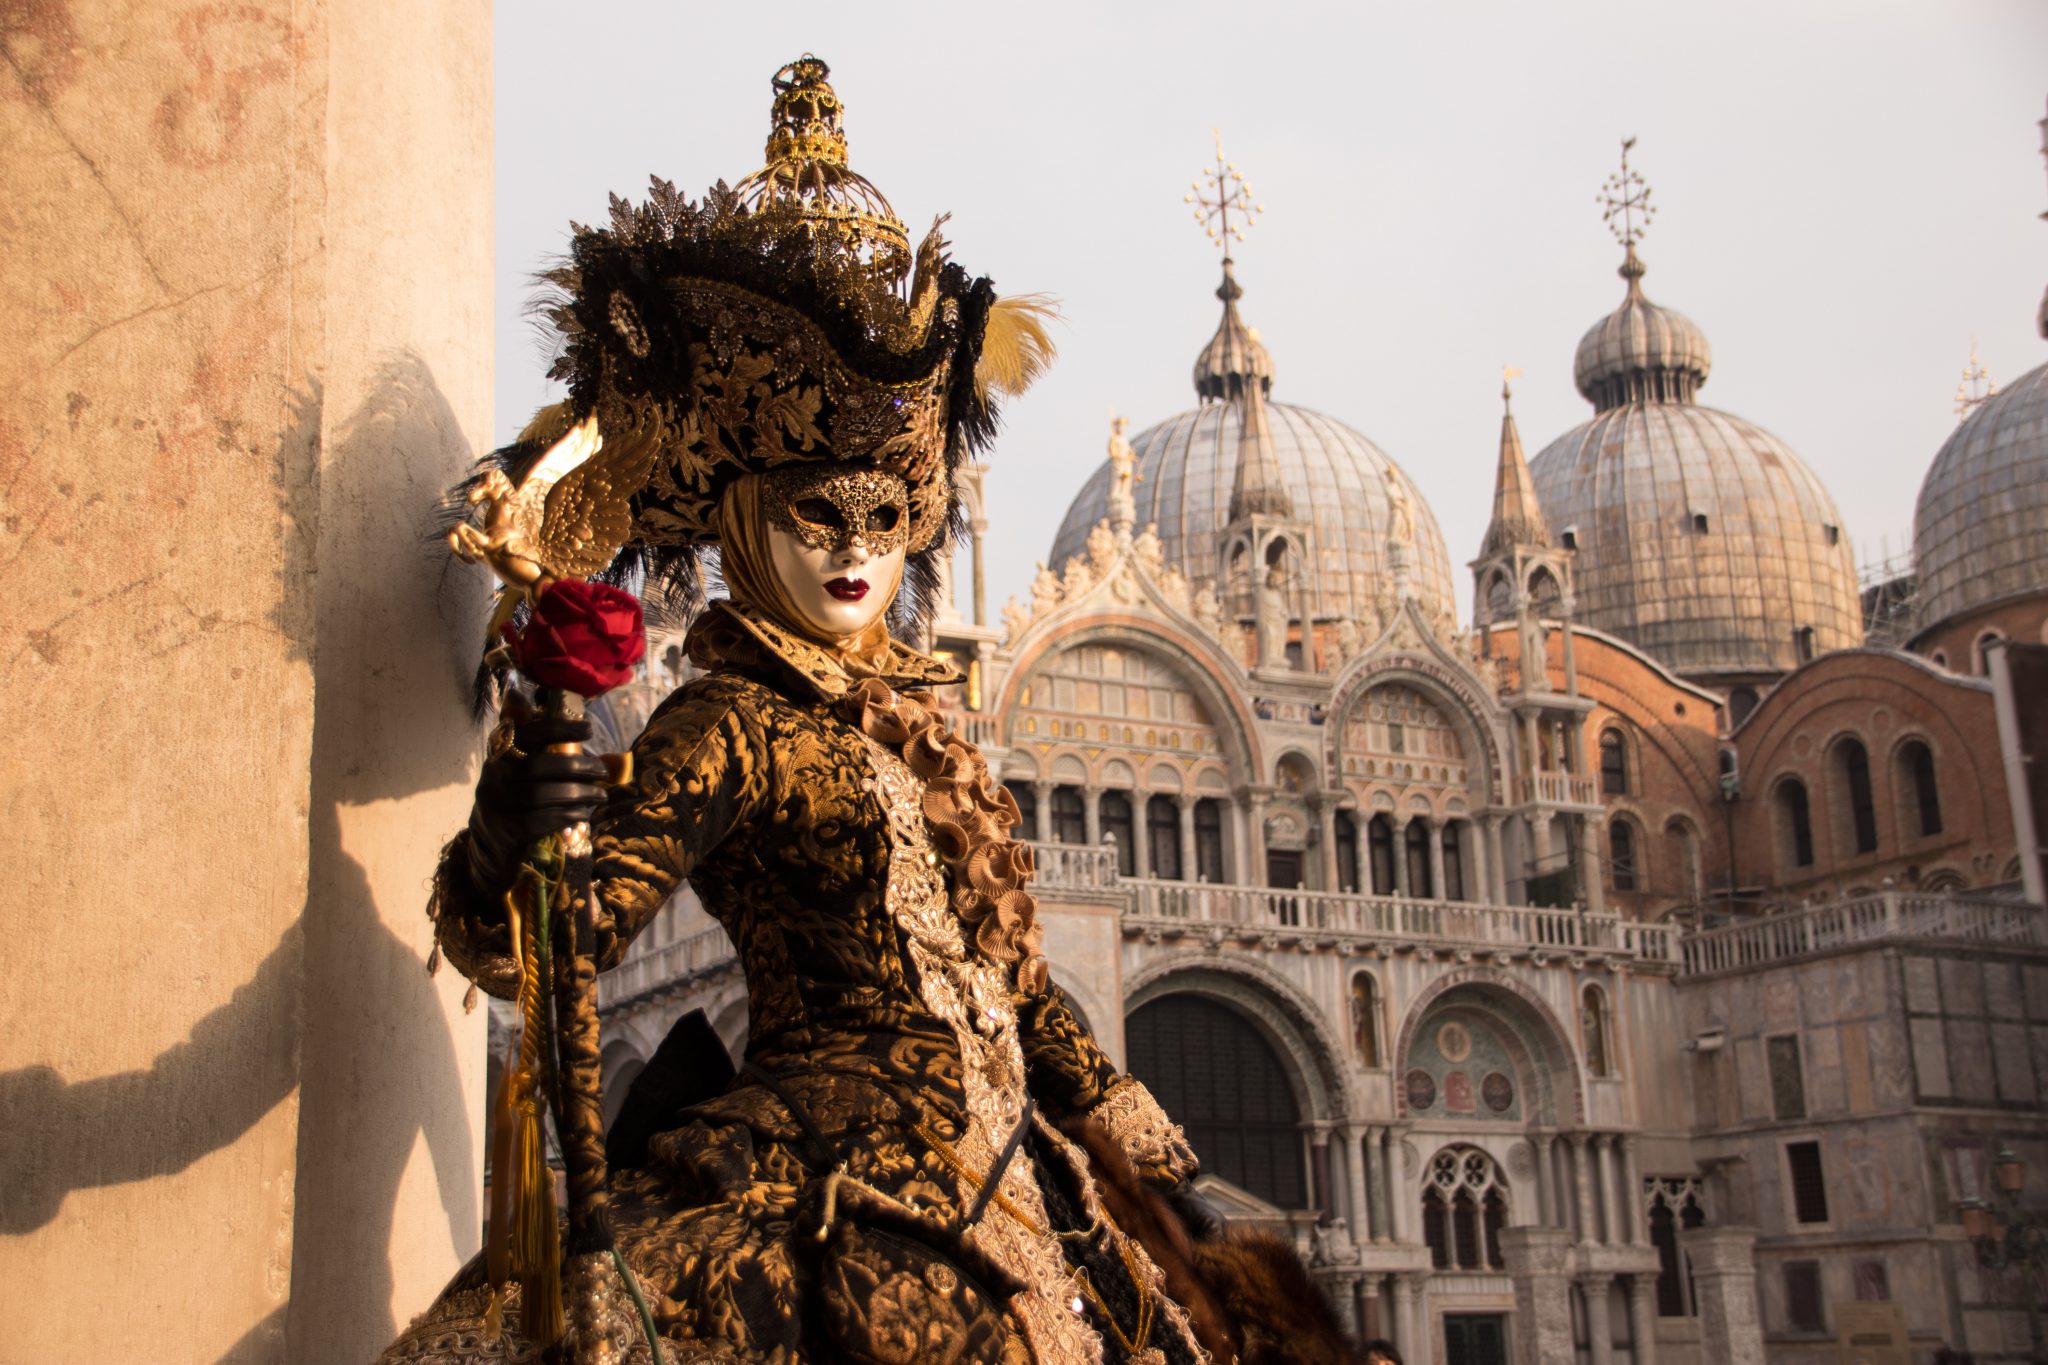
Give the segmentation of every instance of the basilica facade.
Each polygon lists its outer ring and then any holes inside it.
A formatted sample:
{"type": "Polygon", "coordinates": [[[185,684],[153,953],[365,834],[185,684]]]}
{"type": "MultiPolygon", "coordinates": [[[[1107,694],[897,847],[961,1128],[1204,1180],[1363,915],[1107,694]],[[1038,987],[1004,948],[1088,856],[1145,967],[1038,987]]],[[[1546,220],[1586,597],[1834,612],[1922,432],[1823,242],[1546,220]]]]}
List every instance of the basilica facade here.
{"type": "MultiPolygon", "coordinates": [[[[1876,591],[1889,634],[1868,619],[1842,519],[1821,480],[1762,426],[1700,404],[1712,351],[1695,323],[1649,300],[1632,239],[1625,243],[1620,304],[1584,334],[1574,371],[1594,415],[1527,458],[1506,391],[1493,471],[1493,518],[1469,560],[1475,619],[1457,621],[1451,553],[1416,485],[1384,451],[1340,420],[1275,398],[1276,361],[1240,315],[1243,291],[1225,260],[1220,324],[1194,364],[1195,405],[1128,438],[1117,422],[1104,463],[1077,493],[1029,594],[989,619],[980,562],[987,512],[970,471],[970,544],[932,640],[970,675],[948,704],[1019,801],[1056,979],[1107,1047],[1189,1129],[1211,1198],[1234,1219],[1291,1236],[1360,1335],[1392,1337],[1413,1362],[1774,1362],[1925,1361],[1946,1346],[1989,1360],[2028,1358],[2034,1286],[1981,1265],[1964,1214],[1997,1198],[2001,1156],[2048,1165],[2048,926],[2042,922],[2042,774],[2027,759],[2048,743],[2048,365],[1974,410],[1933,462],[1919,500],[1917,575],[1876,591]]],[[[702,1008],[735,1051],[746,1038],[745,991],[721,932],[683,897],[603,984],[613,1103],[677,1016],[702,1008]]],[[[607,703],[620,744],[674,679],[658,670],[607,703]]]]}

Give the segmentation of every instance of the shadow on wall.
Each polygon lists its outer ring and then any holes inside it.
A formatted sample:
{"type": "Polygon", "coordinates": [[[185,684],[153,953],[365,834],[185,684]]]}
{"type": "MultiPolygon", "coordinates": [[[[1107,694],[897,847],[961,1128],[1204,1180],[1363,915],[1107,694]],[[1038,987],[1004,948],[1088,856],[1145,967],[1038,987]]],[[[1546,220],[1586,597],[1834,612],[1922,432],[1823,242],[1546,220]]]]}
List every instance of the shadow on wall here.
{"type": "MultiPolygon", "coordinates": [[[[435,506],[447,485],[470,466],[474,452],[426,363],[407,352],[383,365],[360,407],[336,430],[322,467],[319,626],[321,668],[315,698],[309,893],[304,924],[308,962],[288,1358],[294,1361],[359,1360],[375,1355],[396,1334],[391,1263],[399,1183],[419,1135],[424,1133],[451,1240],[457,1249],[474,1245],[481,1226],[481,1178],[461,1071],[438,993],[423,969],[431,938],[423,911],[433,852],[423,849],[419,867],[364,866],[348,849],[416,845],[416,815],[368,808],[469,782],[480,743],[466,700],[482,609],[482,574],[450,574],[446,546],[433,535],[435,506]],[[414,901],[394,908],[417,931],[395,936],[379,917],[378,891],[414,901]]],[[[441,1286],[402,1286],[420,1304],[441,1286]]]]}
{"type": "MultiPolygon", "coordinates": [[[[469,1246],[481,1227],[480,1179],[455,1044],[422,960],[428,940],[423,913],[416,945],[384,924],[369,874],[343,847],[343,814],[463,783],[479,748],[465,700],[479,585],[448,576],[428,542],[440,478],[469,460],[459,424],[423,362],[407,354],[387,365],[323,462],[322,516],[345,518],[316,539],[310,518],[296,521],[299,575],[285,587],[279,617],[304,631],[315,545],[339,546],[348,583],[324,590],[317,604],[322,666],[315,692],[308,891],[302,913],[247,980],[145,1069],[69,1083],[48,1066],[0,1073],[0,1234],[26,1235],[54,1221],[70,1192],[170,1176],[237,1142],[304,1079],[300,1105],[293,1240],[293,1291],[292,1360],[369,1357],[394,1335],[390,1257],[400,1180],[423,1133],[454,1245],[469,1246]]],[[[281,512],[298,520],[321,429],[320,392],[311,386],[300,395],[276,465],[281,512]]],[[[218,1365],[251,1365],[286,1359],[287,1305],[281,1303],[221,1358],[218,1365]]],[[[190,1210],[162,1235],[189,1238],[206,1211],[190,1210]]],[[[398,870],[424,901],[429,865],[398,870]]]]}

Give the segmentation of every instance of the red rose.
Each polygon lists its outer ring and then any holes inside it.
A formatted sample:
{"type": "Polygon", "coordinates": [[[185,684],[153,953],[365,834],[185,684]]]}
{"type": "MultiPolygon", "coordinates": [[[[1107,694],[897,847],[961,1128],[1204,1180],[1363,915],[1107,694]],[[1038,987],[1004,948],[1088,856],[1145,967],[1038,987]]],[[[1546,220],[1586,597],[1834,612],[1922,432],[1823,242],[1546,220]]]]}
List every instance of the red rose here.
{"type": "Polygon", "coordinates": [[[554,581],[534,601],[530,620],[522,632],[506,625],[504,633],[516,666],[521,673],[541,686],[577,693],[592,700],[628,680],[646,650],[641,603],[632,594],[604,584],[567,579],[554,581]]]}

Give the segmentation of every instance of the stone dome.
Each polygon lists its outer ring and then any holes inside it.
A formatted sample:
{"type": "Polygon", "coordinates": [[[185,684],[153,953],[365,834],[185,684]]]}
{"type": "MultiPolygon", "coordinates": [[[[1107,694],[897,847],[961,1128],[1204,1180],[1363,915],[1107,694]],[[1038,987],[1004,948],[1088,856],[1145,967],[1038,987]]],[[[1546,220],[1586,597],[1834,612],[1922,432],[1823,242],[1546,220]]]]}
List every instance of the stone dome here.
{"type": "MultiPolygon", "coordinates": [[[[1352,428],[1307,408],[1274,402],[1265,405],[1276,463],[1297,513],[1313,530],[1319,614],[1372,620],[1390,598],[1393,574],[1390,540],[1397,498],[1407,503],[1415,547],[1406,554],[1410,590],[1428,610],[1454,611],[1453,569],[1442,534],[1415,484],[1381,449],[1352,428]]],[[[1219,538],[1228,523],[1239,448],[1239,404],[1215,401],[1157,423],[1133,438],[1140,479],[1135,488],[1136,526],[1156,524],[1167,562],[1180,568],[1199,589],[1216,582],[1219,538]]],[[[1084,550],[1090,530],[1109,515],[1110,467],[1106,460],[1083,486],[1069,508],[1054,541],[1051,563],[1057,567],[1084,550]]]]}
{"type": "Polygon", "coordinates": [[[1826,487],[1784,442],[1741,418],[1693,402],[1711,363],[1705,336],[1684,316],[1649,303],[1641,291],[1642,266],[1631,247],[1621,272],[1629,287],[1622,306],[1587,333],[1578,350],[1577,385],[1598,410],[1595,418],[1550,443],[1529,465],[1537,495],[1552,532],[1574,550],[1576,620],[1629,641],[1683,675],[1777,674],[1797,666],[1807,645],[1814,653],[1861,644],[1862,618],[1850,539],[1826,487]]]}
{"type": "Polygon", "coordinates": [[[1575,385],[1600,410],[1647,398],[1690,401],[1711,370],[1711,349],[1703,331],[1686,316],[1648,301],[1639,284],[1646,270],[1631,247],[1620,273],[1629,285],[1623,305],[1590,328],[1578,343],[1574,367],[1575,385]]]}
{"type": "Polygon", "coordinates": [[[1919,582],[1918,621],[1928,628],[2011,597],[2048,590],[2048,364],[2027,372],[2002,392],[1981,404],[1952,434],[1936,456],[1920,488],[1915,510],[1914,553],[1919,582]]]}

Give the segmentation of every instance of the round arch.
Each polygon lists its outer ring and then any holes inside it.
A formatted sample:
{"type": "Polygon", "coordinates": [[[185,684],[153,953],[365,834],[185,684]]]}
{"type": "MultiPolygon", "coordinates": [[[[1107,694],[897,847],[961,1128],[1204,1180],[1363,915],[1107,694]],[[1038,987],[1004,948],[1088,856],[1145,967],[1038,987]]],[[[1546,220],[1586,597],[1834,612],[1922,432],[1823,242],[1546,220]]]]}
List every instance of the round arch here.
{"type": "MultiPolygon", "coordinates": [[[[1541,1107],[1548,1111],[1537,1116],[1542,1123],[1557,1124],[1583,1122],[1586,1113],[1583,1080],[1575,1051],[1566,1041],[1570,1036],[1547,1003],[1515,978],[1494,968],[1474,966],[1446,974],[1419,995],[1406,1012],[1392,1054],[1397,1073],[1405,1073],[1412,1045],[1430,1014],[1447,1009],[1468,1009],[1490,1016],[1504,1025],[1504,1033],[1527,1049],[1525,1059],[1538,1086],[1541,1107]]],[[[1409,1116],[1405,1090],[1397,1085],[1394,1100],[1400,1118],[1409,1116]]]]}
{"type": "Polygon", "coordinates": [[[1217,954],[1196,950],[1179,950],[1160,959],[1129,979],[1124,1009],[1126,1018],[1147,1003],[1171,994],[1190,993],[1214,999],[1240,1012],[1263,1034],[1280,1059],[1305,1120],[1343,1119],[1350,1110],[1339,1048],[1328,1034],[1321,1008],[1295,986],[1268,969],[1251,962],[1235,961],[1246,954],[1217,954]]]}
{"type": "MultiPolygon", "coordinates": [[[[1149,629],[1127,620],[1088,620],[1085,616],[1037,641],[1015,660],[1002,687],[995,714],[1008,716],[1015,712],[1021,687],[1054,655],[1089,644],[1104,644],[1145,652],[1168,663],[1195,694],[1212,726],[1223,740],[1234,786],[1250,782],[1267,769],[1256,726],[1245,702],[1248,691],[1218,668],[1215,662],[1162,629],[1149,629]]],[[[1019,737],[1005,730],[1006,742],[1015,746],[1019,737]]]]}
{"type": "Polygon", "coordinates": [[[1469,753],[1479,760],[1471,767],[1483,777],[1484,791],[1474,794],[1480,808],[1502,804],[1506,788],[1501,749],[1488,717],[1490,705],[1469,681],[1435,660],[1409,655],[1367,657],[1349,666],[1334,686],[1328,712],[1325,772],[1342,772],[1342,737],[1354,709],[1372,689],[1391,683],[1411,685],[1439,704],[1469,753]]]}

